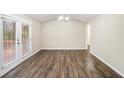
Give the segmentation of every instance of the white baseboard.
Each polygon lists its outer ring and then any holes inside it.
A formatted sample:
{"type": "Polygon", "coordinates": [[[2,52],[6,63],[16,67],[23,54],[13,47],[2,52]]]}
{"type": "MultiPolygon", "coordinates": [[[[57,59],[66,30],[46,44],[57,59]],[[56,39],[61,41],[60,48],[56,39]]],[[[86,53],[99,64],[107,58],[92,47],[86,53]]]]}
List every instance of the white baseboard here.
{"type": "Polygon", "coordinates": [[[38,50],[37,51],[33,53],[31,51],[31,55],[28,56],[22,60],[21,59],[21,63],[30,57],[34,55],[40,51],[42,50],[40,49],[38,50]]]}
{"type": "Polygon", "coordinates": [[[41,50],[87,50],[87,48],[41,48],[41,50]]]}
{"type": "Polygon", "coordinates": [[[124,77],[124,74],[120,72],[120,71],[113,67],[101,58],[92,52],[90,50],[90,53],[100,60],[102,61],[100,62],[103,62],[105,64],[117,73],[123,77],[124,77]]]}
{"type": "Polygon", "coordinates": [[[37,52],[32,53],[31,57],[32,56],[34,55],[43,49],[40,49],[36,51],[37,52]]]}

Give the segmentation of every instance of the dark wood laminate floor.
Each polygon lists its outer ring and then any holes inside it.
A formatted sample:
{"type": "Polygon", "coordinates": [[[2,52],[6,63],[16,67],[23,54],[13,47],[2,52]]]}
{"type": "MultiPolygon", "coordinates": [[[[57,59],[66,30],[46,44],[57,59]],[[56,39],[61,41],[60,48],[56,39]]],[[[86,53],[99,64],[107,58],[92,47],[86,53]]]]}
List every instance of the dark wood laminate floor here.
{"type": "Polygon", "coordinates": [[[104,67],[104,65],[100,65],[96,62],[100,61],[96,59],[87,51],[85,50],[73,50],[75,51],[67,50],[63,51],[59,50],[43,50],[45,51],[41,51],[34,56],[30,58],[14,69],[2,77],[11,78],[86,78],[93,77],[98,78],[111,77],[121,77],[116,74],[113,74],[112,70],[110,68],[110,70],[104,67]],[[101,67],[103,66],[103,68],[101,67]]]}

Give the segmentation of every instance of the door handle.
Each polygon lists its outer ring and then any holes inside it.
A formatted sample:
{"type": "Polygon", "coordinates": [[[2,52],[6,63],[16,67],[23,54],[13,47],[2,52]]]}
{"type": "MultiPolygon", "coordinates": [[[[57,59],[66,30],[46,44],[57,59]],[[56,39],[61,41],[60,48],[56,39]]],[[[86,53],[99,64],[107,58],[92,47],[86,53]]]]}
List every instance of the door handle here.
{"type": "Polygon", "coordinates": [[[20,43],[21,42],[17,42],[18,46],[20,43]]]}
{"type": "Polygon", "coordinates": [[[17,41],[20,41],[18,38],[17,41]]]}
{"type": "Polygon", "coordinates": [[[17,43],[19,46],[20,43],[20,41],[19,43],[20,39],[17,39],[17,43]]]}

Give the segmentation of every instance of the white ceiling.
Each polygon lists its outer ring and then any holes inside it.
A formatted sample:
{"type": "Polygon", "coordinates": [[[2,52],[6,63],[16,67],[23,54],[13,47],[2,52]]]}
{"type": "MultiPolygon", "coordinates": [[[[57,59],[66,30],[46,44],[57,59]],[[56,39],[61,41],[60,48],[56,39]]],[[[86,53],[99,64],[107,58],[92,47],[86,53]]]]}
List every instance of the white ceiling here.
{"type": "MultiPolygon", "coordinates": [[[[38,20],[42,22],[52,19],[59,17],[61,15],[62,15],[64,14],[33,14],[29,14],[29,16],[38,20]]],[[[65,14],[64,15],[68,16],[72,17],[71,18],[85,22],[89,21],[90,20],[95,17],[96,17],[96,14],[65,14]]]]}

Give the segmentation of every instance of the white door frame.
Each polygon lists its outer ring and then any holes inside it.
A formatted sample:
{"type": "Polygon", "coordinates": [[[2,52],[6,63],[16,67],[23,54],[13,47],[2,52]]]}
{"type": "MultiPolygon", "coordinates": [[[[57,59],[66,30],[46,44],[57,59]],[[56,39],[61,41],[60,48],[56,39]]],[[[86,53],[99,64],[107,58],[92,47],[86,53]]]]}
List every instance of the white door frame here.
{"type": "Polygon", "coordinates": [[[2,68],[2,63],[3,60],[2,57],[3,59],[2,55],[3,57],[2,52],[2,45],[3,47],[2,42],[3,35],[2,26],[2,20],[0,16],[0,72],[2,68]]]}

